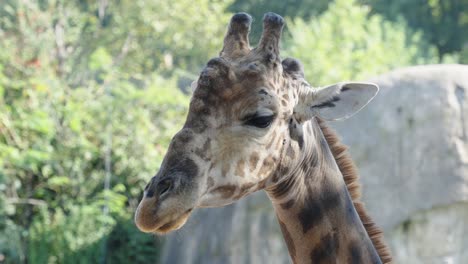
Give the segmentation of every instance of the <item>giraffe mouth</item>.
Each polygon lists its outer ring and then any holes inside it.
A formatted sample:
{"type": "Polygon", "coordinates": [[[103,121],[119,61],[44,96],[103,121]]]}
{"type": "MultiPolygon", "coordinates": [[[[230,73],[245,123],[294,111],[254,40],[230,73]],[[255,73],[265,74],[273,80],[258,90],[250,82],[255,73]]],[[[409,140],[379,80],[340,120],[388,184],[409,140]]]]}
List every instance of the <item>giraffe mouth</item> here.
{"type": "Polygon", "coordinates": [[[185,224],[189,217],[192,211],[192,209],[185,211],[181,216],[177,217],[171,217],[171,220],[161,225],[153,230],[153,233],[161,235],[167,234],[168,233],[179,229],[185,224]]]}
{"type": "Polygon", "coordinates": [[[163,207],[160,199],[159,202],[155,196],[150,198],[143,198],[135,212],[134,220],[137,227],[141,232],[163,235],[180,228],[184,225],[193,211],[194,207],[190,207],[180,208],[179,204],[174,204],[174,201],[166,201],[163,207]]]}

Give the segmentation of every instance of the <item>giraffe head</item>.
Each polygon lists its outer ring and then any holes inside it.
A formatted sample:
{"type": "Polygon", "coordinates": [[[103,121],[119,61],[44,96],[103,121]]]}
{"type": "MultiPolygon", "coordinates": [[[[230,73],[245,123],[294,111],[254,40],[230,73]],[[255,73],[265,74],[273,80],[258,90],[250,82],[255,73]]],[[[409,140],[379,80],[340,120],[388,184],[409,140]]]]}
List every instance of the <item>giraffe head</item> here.
{"type": "Polygon", "coordinates": [[[292,168],[280,165],[290,153],[288,146],[292,144],[300,149],[304,123],[316,116],[329,120],[345,118],[360,110],[376,93],[378,89],[375,85],[362,83],[342,83],[319,89],[311,89],[305,80],[302,67],[297,60],[289,58],[281,61],[279,54],[279,44],[284,21],[279,15],[268,13],[263,18],[264,31],[257,48],[251,49],[248,40],[248,35],[252,18],[243,12],[232,16],[224,41],[224,45],[219,57],[210,60],[193,86],[194,91],[191,101],[187,118],[183,128],[174,136],[158,173],[151,180],[145,189],[143,198],[136,212],[135,220],[139,229],[146,232],[166,233],[179,228],[185,223],[193,209],[200,207],[215,207],[227,205],[250,193],[265,188],[274,183],[281,174],[285,174],[292,168]]]}

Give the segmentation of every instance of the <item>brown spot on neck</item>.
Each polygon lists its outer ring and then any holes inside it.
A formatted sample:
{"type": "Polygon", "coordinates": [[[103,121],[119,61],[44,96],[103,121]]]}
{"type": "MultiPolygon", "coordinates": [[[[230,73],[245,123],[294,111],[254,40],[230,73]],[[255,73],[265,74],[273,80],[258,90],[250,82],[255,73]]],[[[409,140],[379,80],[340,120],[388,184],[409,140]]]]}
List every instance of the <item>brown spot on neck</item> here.
{"type": "Polygon", "coordinates": [[[311,254],[311,262],[315,264],[318,263],[334,263],[339,258],[337,256],[340,244],[340,242],[338,238],[338,234],[335,232],[331,232],[320,238],[320,242],[312,249],[311,254]]]}
{"type": "Polygon", "coordinates": [[[310,229],[319,224],[331,211],[335,210],[339,207],[343,207],[346,192],[340,192],[331,188],[318,194],[316,193],[310,192],[306,198],[303,208],[298,212],[298,218],[301,224],[303,229],[303,233],[307,233],[310,229]]]}

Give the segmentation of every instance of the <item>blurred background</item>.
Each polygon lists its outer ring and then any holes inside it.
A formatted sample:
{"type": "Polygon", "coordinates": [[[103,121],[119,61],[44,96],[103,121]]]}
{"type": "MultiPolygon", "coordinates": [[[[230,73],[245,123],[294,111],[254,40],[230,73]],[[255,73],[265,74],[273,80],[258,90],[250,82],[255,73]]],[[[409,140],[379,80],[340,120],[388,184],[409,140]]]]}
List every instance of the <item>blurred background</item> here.
{"type": "MultiPolygon", "coordinates": [[[[146,0],[0,0],[0,263],[159,263],[164,239],[141,233],[133,225],[133,214],[145,185],[158,169],[171,137],[181,126],[187,110],[190,94],[190,83],[196,79],[205,62],[219,53],[227,24],[232,14],[240,11],[250,13],[254,18],[250,42],[255,45],[261,32],[261,19],[265,12],[272,11],[284,16],[287,22],[282,43],[283,55],[299,58],[303,63],[308,81],[315,86],[346,80],[365,80],[401,67],[421,64],[468,63],[468,0],[255,0],[146,0]]],[[[181,244],[185,238],[178,236],[171,243],[181,244]]]]}

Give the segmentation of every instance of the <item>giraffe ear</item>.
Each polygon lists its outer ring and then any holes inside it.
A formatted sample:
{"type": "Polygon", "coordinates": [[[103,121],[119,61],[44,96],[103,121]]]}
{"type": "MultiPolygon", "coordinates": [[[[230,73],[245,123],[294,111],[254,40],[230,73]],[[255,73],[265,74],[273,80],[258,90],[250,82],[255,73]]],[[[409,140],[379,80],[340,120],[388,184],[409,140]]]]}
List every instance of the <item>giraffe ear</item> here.
{"type": "Polygon", "coordinates": [[[317,89],[310,89],[305,92],[303,92],[299,101],[294,110],[296,119],[301,122],[308,120],[315,116],[316,116],[329,121],[347,119],[359,111],[371,101],[375,96],[379,89],[377,85],[372,83],[346,82],[340,83],[317,89]]]}

